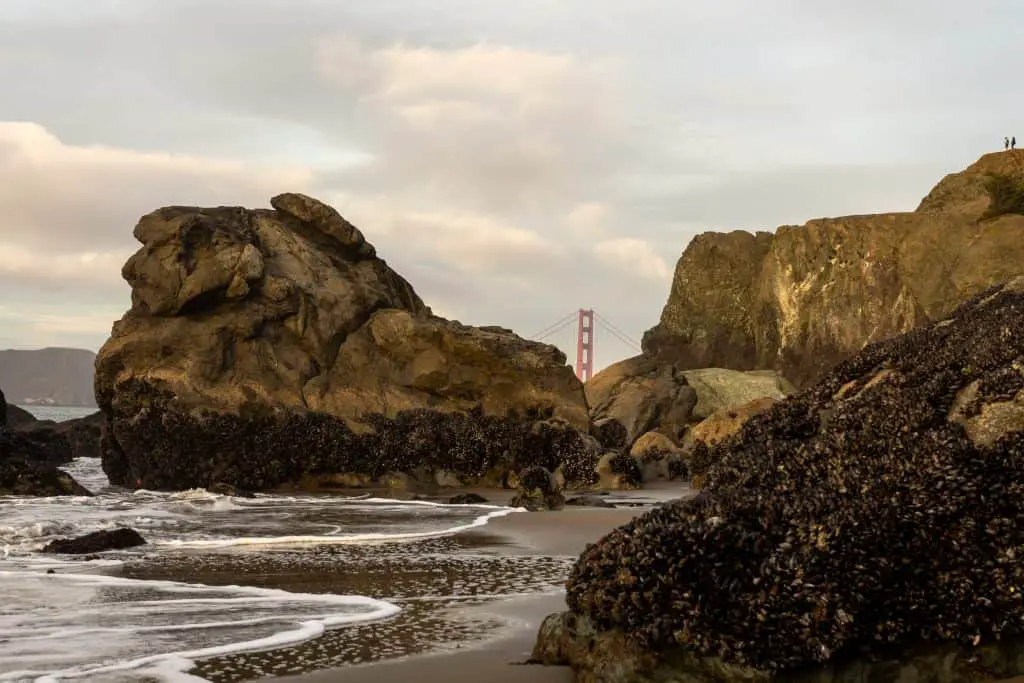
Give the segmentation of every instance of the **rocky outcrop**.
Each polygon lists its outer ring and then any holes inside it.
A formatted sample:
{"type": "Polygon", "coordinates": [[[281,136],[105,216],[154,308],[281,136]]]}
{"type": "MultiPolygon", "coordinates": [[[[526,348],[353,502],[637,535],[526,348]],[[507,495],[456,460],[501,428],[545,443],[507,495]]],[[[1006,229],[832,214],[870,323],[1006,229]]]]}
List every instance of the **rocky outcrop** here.
{"type": "Polygon", "coordinates": [[[557,348],[523,339],[499,327],[474,328],[433,316],[409,284],[381,259],[359,231],[328,206],[308,197],[288,193],[271,199],[272,209],[167,207],[143,217],[133,232],[143,246],[126,264],[122,273],[132,288],[132,308],[116,324],[96,363],[96,396],[107,418],[102,463],[112,483],[167,489],[207,486],[218,482],[253,490],[296,484],[367,483],[396,473],[434,480],[443,470],[446,483],[501,485],[509,473],[535,466],[561,471],[567,481],[595,479],[596,453],[585,434],[589,423],[583,389],[557,348]]]}
{"type": "Polygon", "coordinates": [[[143,537],[136,531],[130,528],[119,528],[112,530],[101,530],[77,537],[68,539],[59,539],[52,541],[42,548],[42,552],[54,554],[89,554],[102,552],[110,550],[117,550],[140,546],[147,543],[143,537]]]}
{"type": "Polygon", "coordinates": [[[720,410],[744,404],[759,398],[781,399],[793,391],[792,385],[772,371],[743,372],[718,368],[709,368],[681,371],[673,365],[648,356],[637,356],[614,364],[604,369],[587,382],[585,387],[595,435],[604,447],[630,450],[642,434],[656,430],[674,439],[681,439],[689,427],[720,410]]]}
{"type": "Polygon", "coordinates": [[[585,385],[586,397],[597,438],[608,448],[624,448],[628,450],[641,435],[657,427],[674,436],[681,432],[690,420],[692,411],[698,400],[696,393],[687,383],[686,377],[673,366],[644,356],[636,356],[611,365],[592,377],[585,385]]]}
{"type": "MultiPolygon", "coordinates": [[[[695,498],[660,506],[616,530],[585,551],[571,571],[566,598],[573,617],[586,619],[583,639],[622,637],[635,667],[604,668],[611,647],[576,648],[560,644],[557,624],[538,647],[576,668],[580,681],[629,683],[671,679],[660,674],[669,666],[680,680],[731,680],[729,671],[755,671],[757,681],[804,675],[831,681],[832,672],[864,670],[856,661],[897,659],[917,671],[946,671],[961,655],[936,663],[935,652],[963,652],[983,669],[993,663],[1024,673],[1019,644],[1024,634],[1024,565],[1019,558],[1024,532],[1024,277],[980,293],[943,319],[863,349],[812,386],[748,420],[736,434],[714,447],[705,490],[695,498]],[[1012,657],[985,655],[1017,641],[1012,657]],[[918,666],[917,652],[928,652],[931,664],[918,666]]],[[[901,667],[882,666],[870,680],[907,680],[901,667]]],[[[958,680],[963,671],[952,675],[927,673],[926,680],[958,680]]]]}
{"type": "Polygon", "coordinates": [[[1024,273],[1024,216],[1010,215],[981,220],[989,202],[983,185],[988,174],[1002,174],[1024,181],[1024,149],[987,155],[970,167],[941,181],[914,212],[818,219],[801,226],[782,226],[773,233],[705,233],[693,239],[677,264],[672,289],[658,325],[643,336],[644,352],[684,369],[714,367],[743,370],[774,369],[801,388],[869,344],[942,317],[967,298],[989,286],[1024,273]]]}
{"type": "Polygon", "coordinates": [[[7,404],[3,392],[0,390],[0,495],[54,496],[59,495],[92,495],[68,474],[56,468],[70,460],[70,447],[65,436],[46,432],[25,431],[14,430],[3,424],[10,417],[10,408],[7,404]]]}

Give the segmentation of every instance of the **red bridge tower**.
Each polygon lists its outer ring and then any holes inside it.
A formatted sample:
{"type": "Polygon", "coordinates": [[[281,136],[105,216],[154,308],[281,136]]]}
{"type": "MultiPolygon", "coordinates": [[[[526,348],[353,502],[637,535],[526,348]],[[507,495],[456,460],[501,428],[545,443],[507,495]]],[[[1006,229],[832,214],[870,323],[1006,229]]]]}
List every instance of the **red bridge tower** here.
{"type": "Polygon", "coordinates": [[[594,336],[594,311],[590,309],[579,309],[578,316],[577,350],[575,371],[578,378],[583,382],[589,380],[592,374],[593,366],[594,336]]]}

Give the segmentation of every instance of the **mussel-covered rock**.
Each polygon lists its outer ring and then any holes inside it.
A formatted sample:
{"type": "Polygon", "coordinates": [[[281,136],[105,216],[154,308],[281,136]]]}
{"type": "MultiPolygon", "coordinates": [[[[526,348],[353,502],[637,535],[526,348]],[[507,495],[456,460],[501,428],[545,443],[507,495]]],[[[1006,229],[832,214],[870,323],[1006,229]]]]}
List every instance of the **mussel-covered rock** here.
{"type": "Polygon", "coordinates": [[[599,476],[599,487],[603,489],[627,490],[640,488],[643,480],[641,470],[637,460],[628,453],[617,451],[610,451],[602,456],[597,463],[597,472],[599,476]]]}
{"type": "Polygon", "coordinates": [[[556,479],[552,473],[545,468],[536,466],[527,469],[518,475],[518,492],[509,502],[509,507],[521,507],[531,511],[552,510],[561,509],[565,503],[565,498],[556,479]]]}
{"type": "MultiPolygon", "coordinates": [[[[91,494],[68,474],[56,467],[70,460],[70,452],[66,438],[62,434],[25,432],[13,430],[0,423],[0,495],[18,495],[41,496],[74,495],[87,496],[91,494]]],[[[9,416],[8,408],[0,392],[0,410],[9,416]]]]}
{"type": "Polygon", "coordinates": [[[461,493],[451,497],[447,502],[452,505],[474,505],[487,504],[488,502],[487,498],[479,494],[472,492],[468,492],[466,493],[461,493]]]}
{"type": "Polygon", "coordinates": [[[145,539],[134,529],[124,527],[111,530],[101,530],[77,537],[68,539],[58,539],[50,542],[41,550],[45,553],[64,554],[88,554],[134,547],[146,544],[145,539]]]}
{"type": "MultiPolygon", "coordinates": [[[[694,499],[662,505],[616,530],[584,552],[572,570],[566,600],[573,614],[585,617],[597,632],[621,632],[648,657],[647,666],[656,668],[675,652],[768,672],[784,672],[825,662],[899,658],[918,646],[978,647],[1024,637],[1024,283],[1021,277],[973,297],[945,319],[868,346],[801,393],[781,401],[744,423],[735,435],[710,448],[703,493],[694,499]]],[[[580,655],[572,666],[587,670],[587,655],[580,655]]],[[[648,678],[589,678],[584,680],[640,681],[648,678]]]]}
{"type": "Polygon", "coordinates": [[[687,478],[688,469],[682,455],[682,449],[666,435],[657,431],[651,431],[641,436],[633,445],[630,454],[640,467],[642,482],[647,483],[657,481],[687,478]]]}

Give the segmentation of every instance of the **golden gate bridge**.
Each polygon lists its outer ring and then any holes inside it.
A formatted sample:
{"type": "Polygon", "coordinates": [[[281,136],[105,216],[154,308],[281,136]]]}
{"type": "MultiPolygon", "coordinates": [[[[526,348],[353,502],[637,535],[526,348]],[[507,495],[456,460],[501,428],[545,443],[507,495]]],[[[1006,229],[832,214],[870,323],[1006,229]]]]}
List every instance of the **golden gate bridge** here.
{"type": "Polygon", "coordinates": [[[574,338],[576,350],[575,373],[581,381],[586,382],[593,375],[596,325],[600,326],[602,333],[606,332],[636,353],[641,353],[641,345],[635,340],[593,309],[579,309],[568,314],[530,337],[533,341],[545,341],[560,333],[572,329],[574,322],[576,328],[574,338]]]}

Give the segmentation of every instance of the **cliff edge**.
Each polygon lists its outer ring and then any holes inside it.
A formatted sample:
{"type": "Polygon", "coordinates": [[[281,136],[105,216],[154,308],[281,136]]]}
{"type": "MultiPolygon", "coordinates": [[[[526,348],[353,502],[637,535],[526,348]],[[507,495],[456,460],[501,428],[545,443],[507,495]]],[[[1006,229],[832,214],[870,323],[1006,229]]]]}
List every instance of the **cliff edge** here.
{"type": "Polygon", "coordinates": [[[986,288],[1024,272],[1024,216],[1015,214],[983,217],[991,202],[985,180],[994,174],[1024,182],[1024,149],[987,154],[962,172],[951,174],[938,183],[913,212],[814,219],[801,226],[781,226],[774,232],[703,233],[692,240],[677,263],[672,288],[658,324],[643,336],[644,353],[684,368],[720,367],[741,370],[774,369],[798,386],[805,386],[868,344],[907,331],[927,321],[940,319],[963,301],[986,288]]]}

